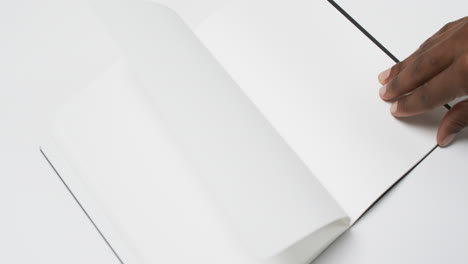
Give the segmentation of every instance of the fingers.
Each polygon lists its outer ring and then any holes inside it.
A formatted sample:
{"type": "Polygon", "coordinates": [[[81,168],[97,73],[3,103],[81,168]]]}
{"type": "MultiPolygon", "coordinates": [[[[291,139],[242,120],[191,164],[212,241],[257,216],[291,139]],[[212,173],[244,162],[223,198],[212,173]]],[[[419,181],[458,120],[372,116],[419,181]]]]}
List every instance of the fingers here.
{"type": "Polygon", "coordinates": [[[403,61],[399,62],[390,68],[384,71],[378,75],[378,79],[381,84],[384,85],[386,84],[392,79],[396,76],[409,65],[411,65],[422,52],[423,51],[422,49],[418,49],[403,61]]]}
{"type": "Polygon", "coordinates": [[[407,66],[397,75],[386,84],[382,86],[379,92],[382,99],[388,101],[393,100],[407,93],[411,92],[426,82],[449,66],[453,61],[453,49],[451,48],[452,44],[450,41],[445,41],[440,43],[418,56],[411,64],[407,66]]]}
{"type": "Polygon", "coordinates": [[[395,65],[379,74],[378,77],[379,82],[383,85],[387,84],[388,82],[396,76],[404,69],[409,65],[411,65],[416,59],[418,57],[424,52],[431,48],[435,43],[443,41],[448,38],[447,34],[463,22],[463,18],[456,21],[446,24],[442,28],[420,45],[420,47],[408,57],[404,60],[396,64],[395,65]]]}
{"type": "Polygon", "coordinates": [[[399,117],[403,117],[416,115],[425,112],[449,102],[456,98],[465,94],[465,87],[463,87],[460,81],[461,75],[458,71],[458,68],[456,64],[452,64],[452,65],[437,75],[427,82],[420,86],[412,92],[399,98],[392,104],[391,111],[394,116],[399,117]]]}
{"type": "MultiPolygon", "coordinates": [[[[378,76],[382,86],[379,93],[383,100],[392,102],[391,111],[394,116],[399,117],[412,116],[425,112],[449,102],[468,93],[468,16],[446,25],[430,38],[423,43],[411,56],[382,73],[378,76]]],[[[439,146],[448,146],[458,132],[468,125],[468,99],[455,105],[446,115],[441,122],[438,133],[437,139],[439,146]]]]}
{"type": "Polygon", "coordinates": [[[390,68],[382,72],[378,75],[378,79],[381,84],[384,85],[386,84],[403,70],[407,65],[411,64],[418,55],[420,55],[416,52],[414,53],[404,60],[396,64],[390,68]]]}
{"type": "Polygon", "coordinates": [[[452,108],[444,117],[441,122],[438,132],[437,137],[437,141],[440,146],[444,147],[450,144],[453,140],[458,132],[468,125],[468,100],[463,100],[465,101],[460,102],[454,106],[452,108]]]}

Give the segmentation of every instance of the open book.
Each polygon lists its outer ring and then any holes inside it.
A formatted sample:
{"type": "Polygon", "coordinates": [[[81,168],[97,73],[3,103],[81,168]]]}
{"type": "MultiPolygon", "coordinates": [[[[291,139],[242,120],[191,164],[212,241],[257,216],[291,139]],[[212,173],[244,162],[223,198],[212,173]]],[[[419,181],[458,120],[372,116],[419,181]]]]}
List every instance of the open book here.
{"type": "Polygon", "coordinates": [[[397,120],[389,114],[389,105],[378,98],[377,72],[390,66],[393,62],[327,2],[315,0],[250,0],[236,2],[217,11],[193,31],[172,10],[154,3],[135,1],[97,1],[95,10],[120,53],[112,67],[58,110],[49,139],[42,145],[41,150],[111,247],[122,263],[301,264],[309,262],[352,225],[384,192],[435,147],[435,131],[443,109],[411,119],[397,120]]]}

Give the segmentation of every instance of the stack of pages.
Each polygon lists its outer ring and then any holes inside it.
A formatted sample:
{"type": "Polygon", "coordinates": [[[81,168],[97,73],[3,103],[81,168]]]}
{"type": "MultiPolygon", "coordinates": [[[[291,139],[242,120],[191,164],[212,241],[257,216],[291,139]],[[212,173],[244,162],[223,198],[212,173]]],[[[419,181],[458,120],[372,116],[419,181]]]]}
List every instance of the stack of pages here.
{"type": "Polygon", "coordinates": [[[347,229],[390,187],[434,148],[436,128],[444,109],[439,109],[423,116],[401,120],[391,117],[388,104],[379,99],[377,73],[392,65],[392,61],[325,0],[240,0],[215,12],[193,31],[172,10],[154,3],[135,1],[96,1],[94,11],[120,54],[112,67],[58,109],[50,134],[41,147],[43,153],[70,190],[122,263],[289,264],[304,264],[311,261],[347,229]]]}

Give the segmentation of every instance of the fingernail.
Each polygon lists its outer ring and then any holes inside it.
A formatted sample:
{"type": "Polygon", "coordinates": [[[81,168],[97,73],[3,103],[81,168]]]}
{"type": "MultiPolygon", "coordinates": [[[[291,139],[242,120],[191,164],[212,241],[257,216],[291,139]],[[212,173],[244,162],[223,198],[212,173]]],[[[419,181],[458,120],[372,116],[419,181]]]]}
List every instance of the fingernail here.
{"type": "Polygon", "coordinates": [[[454,139],[456,135],[457,134],[452,134],[448,135],[445,139],[443,139],[441,144],[440,145],[441,147],[445,147],[449,145],[454,139]]]}
{"type": "Polygon", "coordinates": [[[383,97],[385,94],[387,90],[387,85],[384,85],[380,88],[379,93],[380,97],[384,98],[383,97]]]}
{"type": "Polygon", "coordinates": [[[397,110],[398,105],[398,101],[394,101],[396,102],[392,103],[390,110],[392,114],[395,114],[397,110]]]}
{"type": "Polygon", "coordinates": [[[385,84],[386,83],[388,78],[389,78],[391,70],[391,68],[388,69],[382,72],[378,75],[378,79],[381,84],[385,84]]]}

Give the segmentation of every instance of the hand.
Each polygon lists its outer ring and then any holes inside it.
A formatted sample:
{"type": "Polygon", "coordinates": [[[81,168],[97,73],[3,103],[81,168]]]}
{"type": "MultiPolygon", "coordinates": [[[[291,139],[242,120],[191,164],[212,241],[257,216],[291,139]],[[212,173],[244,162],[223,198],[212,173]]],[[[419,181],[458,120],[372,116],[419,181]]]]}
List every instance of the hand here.
{"type": "MultiPolygon", "coordinates": [[[[423,43],[415,52],[403,61],[395,65],[391,68],[379,74],[379,81],[383,85],[379,92],[383,100],[393,102],[391,106],[391,113],[397,117],[405,117],[420,114],[447,103],[459,97],[468,95],[468,16],[446,25],[430,38],[423,43]]],[[[438,132],[437,141],[440,146],[446,146],[451,143],[458,132],[468,125],[468,99],[458,103],[452,107],[441,121],[438,132]]]]}

